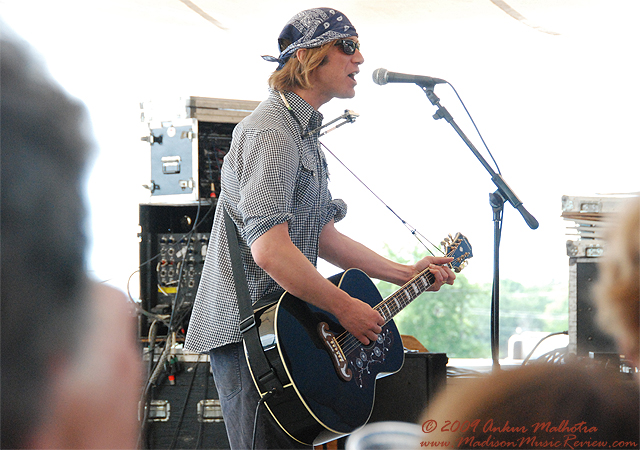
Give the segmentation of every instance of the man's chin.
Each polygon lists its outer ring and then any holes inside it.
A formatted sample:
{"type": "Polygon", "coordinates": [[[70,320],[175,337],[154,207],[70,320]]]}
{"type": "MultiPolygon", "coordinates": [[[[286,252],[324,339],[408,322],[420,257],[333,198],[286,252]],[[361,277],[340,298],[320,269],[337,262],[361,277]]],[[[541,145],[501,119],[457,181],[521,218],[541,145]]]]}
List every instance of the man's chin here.
{"type": "Polygon", "coordinates": [[[347,91],[336,97],[337,98],[343,99],[347,99],[354,98],[356,94],[355,89],[350,89],[352,90],[347,91]]]}

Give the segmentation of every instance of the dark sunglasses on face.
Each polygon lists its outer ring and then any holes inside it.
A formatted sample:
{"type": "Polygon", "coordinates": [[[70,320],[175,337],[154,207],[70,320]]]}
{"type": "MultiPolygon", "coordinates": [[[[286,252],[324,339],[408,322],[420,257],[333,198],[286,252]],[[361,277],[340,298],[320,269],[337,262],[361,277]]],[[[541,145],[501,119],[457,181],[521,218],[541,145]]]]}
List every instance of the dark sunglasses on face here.
{"type": "Polygon", "coordinates": [[[346,54],[348,55],[352,55],[356,52],[355,51],[360,49],[360,43],[349,39],[341,39],[336,41],[335,46],[341,46],[342,51],[346,54]]]}

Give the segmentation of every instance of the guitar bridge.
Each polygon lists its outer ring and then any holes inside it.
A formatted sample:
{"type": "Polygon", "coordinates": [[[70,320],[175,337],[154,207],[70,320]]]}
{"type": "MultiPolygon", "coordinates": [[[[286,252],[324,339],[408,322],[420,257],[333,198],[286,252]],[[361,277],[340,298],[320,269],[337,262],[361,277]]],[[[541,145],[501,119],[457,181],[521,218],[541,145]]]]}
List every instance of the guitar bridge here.
{"type": "Polygon", "coordinates": [[[335,337],[335,333],[329,330],[328,324],[324,322],[320,322],[318,325],[318,333],[328,352],[333,362],[336,372],[341,379],[345,381],[350,381],[352,378],[352,372],[348,367],[348,362],[342,350],[335,337]]]}

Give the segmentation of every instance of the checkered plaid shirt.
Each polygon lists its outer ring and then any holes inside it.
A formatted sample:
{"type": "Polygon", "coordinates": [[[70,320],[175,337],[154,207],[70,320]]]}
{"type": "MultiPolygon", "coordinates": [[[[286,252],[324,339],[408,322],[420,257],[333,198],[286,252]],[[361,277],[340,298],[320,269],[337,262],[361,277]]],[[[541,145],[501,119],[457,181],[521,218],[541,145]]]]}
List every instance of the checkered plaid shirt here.
{"type": "Polygon", "coordinates": [[[231,148],[224,160],[221,177],[221,190],[214,219],[210,242],[186,338],[185,349],[195,352],[204,352],[229,343],[240,342],[239,313],[225,229],[224,216],[222,208],[226,208],[239,231],[239,244],[252,302],[279,289],[277,283],[254,262],[250,250],[252,243],[273,226],[287,222],[291,239],[298,249],[315,265],[317,261],[319,236],[324,226],[333,219],[337,222],[346,215],[346,204],[341,200],[333,200],[328,189],[328,176],[326,159],[319,145],[317,135],[302,138],[303,131],[313,130],[321,125],[323,116],[297,95],[289,92],[285,94],[293,113],[288,110],[278,92],[271,91],[269,97],[234,129],[231,148]]]}

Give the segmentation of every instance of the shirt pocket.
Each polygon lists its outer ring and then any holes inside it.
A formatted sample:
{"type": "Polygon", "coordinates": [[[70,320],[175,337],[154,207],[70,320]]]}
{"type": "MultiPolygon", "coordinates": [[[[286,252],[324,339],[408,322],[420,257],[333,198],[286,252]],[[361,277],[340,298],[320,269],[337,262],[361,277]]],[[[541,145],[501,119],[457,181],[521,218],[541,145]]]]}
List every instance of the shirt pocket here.
{"type": "Polygon", "coordinates": [[[299,172],[294,195],[295,199],[296,207],[310,208],[318,205],[319,185],[318,174],[314,163],[309,157],[303,157],[301,161],[301,166],[299,172]]]}

